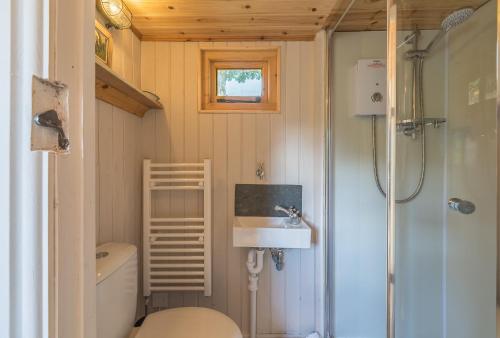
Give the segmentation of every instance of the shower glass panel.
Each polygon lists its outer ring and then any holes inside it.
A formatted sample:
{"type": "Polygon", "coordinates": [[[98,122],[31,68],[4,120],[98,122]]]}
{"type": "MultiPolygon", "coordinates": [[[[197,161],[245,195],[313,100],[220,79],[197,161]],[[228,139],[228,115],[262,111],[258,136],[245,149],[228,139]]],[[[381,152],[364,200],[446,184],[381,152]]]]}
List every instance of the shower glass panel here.
{"type": "Polygon", "coordinates": [[[389,47],[396,57],[396,118],[393,126],[386,131],[395,130],[395,167],[393,207],[395,233],[392,247],[394,251],[394,338],[496,338],[497,207],[497,26],[497,1],[471,0],[393,0],[397,12],[396,41],[389,47]]]}

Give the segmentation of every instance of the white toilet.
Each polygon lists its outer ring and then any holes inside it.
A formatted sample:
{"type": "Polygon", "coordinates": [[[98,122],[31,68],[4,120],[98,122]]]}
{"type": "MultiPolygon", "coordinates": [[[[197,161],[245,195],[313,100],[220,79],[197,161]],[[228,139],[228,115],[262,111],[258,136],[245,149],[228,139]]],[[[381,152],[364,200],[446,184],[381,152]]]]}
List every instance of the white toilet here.
{"type": "Polygon", "coordinates": [[[242,338],[241,332],[236,324],[229,317],[215,310],[204,308],[188,307],[165,310],[153,313],[147,316],[141,327],[132,332],[136,312],[138,265],[136,247],[130,244],[118,243],[107,243],[97,248],[96,264],[97,278],[97,338],[126,338],[130,337],[139,338],[242,338]]]}

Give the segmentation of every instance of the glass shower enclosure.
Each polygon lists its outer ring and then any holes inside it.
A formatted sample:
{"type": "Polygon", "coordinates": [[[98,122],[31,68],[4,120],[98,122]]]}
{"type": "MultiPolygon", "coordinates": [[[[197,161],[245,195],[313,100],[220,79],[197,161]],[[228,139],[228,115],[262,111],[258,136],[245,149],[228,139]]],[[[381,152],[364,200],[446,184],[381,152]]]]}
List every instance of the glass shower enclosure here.
{"type": "MultiPolygon", "coordinates": [[[[498,209],[498,136],[497,131],[498,83],[498,0],[387,0],[387,31],[369,31],[335,32],[332,37],[331,120],[330,185],[329,204],[333,211],[329,220],[330,251],[328,257],[329,280],[328,333],[339,338],[497,338],[498,289],[497,277],[498,209]],[[352,67],[358,60],[384,60],[387,71],[387,109],[384,115],[356,117],[351,99],[357,83],[351,83],[352,67]]],[[[351,10],[363,7],[363,0],[356,0],[351,10]]]]}
{"type": "Polygon", "coordinates": [[[496,337],[497,207],[497,1],[478,2],[467,5],[457,1],[435,1],[434,6],[443,9],[444,17],[429,17],[425,20],[440,20],[438,28],[427,30],[415,23],[414,14],[422,5],[421,1],[397,0],[388,7],[394,14],[390,19],[395,30],[395,41],[390,42],[389,51],[393,53],[396,72],[392,79],[396,84],[394,102],[396,117],[388,127],[389,133],[395,130],[393,142],[394,167],[391,173],[395,194],[389,202],[389,227],[393,232],[390,244],[393,249],[394,284],[393,320],[388,327],[394,329],[393,337],[496,337]],[[400,199],[412,192],[416,183],[423,176],[423,187],[418,197],[409,202],[398,203],[400,199]]]}

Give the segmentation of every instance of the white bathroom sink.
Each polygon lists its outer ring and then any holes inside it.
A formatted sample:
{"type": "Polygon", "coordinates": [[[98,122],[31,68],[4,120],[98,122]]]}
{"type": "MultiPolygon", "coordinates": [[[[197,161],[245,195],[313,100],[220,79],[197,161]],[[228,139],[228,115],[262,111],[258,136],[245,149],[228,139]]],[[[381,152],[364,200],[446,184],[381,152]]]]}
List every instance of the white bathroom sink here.
{"type": "Polygon", "coordinates": [[[311,242],[311,230],[301,219],[301,223],[297,225],[291,225],[287,223],[288,218],[284,217],[241,217],[235,216],[233,226],[233,246],[238,247],[267,248],[310,248],[311,242]]]}

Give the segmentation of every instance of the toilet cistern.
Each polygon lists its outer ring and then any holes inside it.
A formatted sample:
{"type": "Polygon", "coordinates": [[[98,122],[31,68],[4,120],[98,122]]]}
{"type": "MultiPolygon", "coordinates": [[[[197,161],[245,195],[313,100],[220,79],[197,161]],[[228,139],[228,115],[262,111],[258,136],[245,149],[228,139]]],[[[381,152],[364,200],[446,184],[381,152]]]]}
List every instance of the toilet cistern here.
{"type": "Polygon", "coordinates": [[[288,219],[288,223],[293,225],[297,225],[301,223],[301,215],[300,211],[293,206],[289,207],[288,209],[278,205],[277,204],[274,208],[275,211],[280,211],[288,215],[289,221],[288,219]]]}

